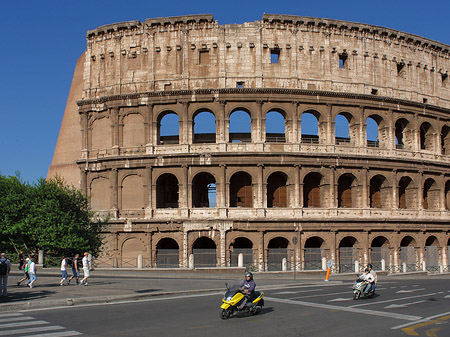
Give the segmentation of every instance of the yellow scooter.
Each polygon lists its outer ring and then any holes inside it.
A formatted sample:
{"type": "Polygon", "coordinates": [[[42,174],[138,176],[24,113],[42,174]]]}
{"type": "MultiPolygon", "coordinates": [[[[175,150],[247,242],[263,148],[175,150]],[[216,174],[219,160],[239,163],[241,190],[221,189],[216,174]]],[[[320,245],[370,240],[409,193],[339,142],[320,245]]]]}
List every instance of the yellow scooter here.
{"type": "Polygon", "coordinates": [[[264,299],[263,301],[264,292],[260,292],[254,291],[252,296],[250,298],[246,298],[244,292],[241,288],[242,281],[234,281],[232,285],[230,286],[226,283],[227,290],[222,301],[220,317],[223,319],[227,319],[239,312],[245,312],[254,315],[258,314],[262,309],[264,305],[264,299]]]}

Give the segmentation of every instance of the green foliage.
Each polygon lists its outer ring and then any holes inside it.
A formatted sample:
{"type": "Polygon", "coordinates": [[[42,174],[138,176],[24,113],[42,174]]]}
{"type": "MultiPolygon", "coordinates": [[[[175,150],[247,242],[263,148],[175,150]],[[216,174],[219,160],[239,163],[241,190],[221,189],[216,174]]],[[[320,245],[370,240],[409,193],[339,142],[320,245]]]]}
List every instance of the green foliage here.
{"type": "Polygon", "coordinates": [[[88,199],[77,189],[67,186],[61,178],[50,180],[40,179],[34,186],[20,180],[20,176],[12,177],[0,176],[0,250],[12,252],[16,250],[28,251],[29,255],[35,255],[39,249],[44,249],[47,255],[60,256],[64,255],[71,256],[76,252],[81,253],[87,250],[94,255],[98,254],[101,244],[101,233],[107,222],[96,218],[90,209],[88,199]]]}

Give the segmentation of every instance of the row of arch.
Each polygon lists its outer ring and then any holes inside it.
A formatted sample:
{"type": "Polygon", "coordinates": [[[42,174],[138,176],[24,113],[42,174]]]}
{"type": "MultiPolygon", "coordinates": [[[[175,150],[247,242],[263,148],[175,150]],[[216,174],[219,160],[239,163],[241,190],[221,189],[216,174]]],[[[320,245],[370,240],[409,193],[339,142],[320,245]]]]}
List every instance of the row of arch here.
{"type": "MultiPolygon", "coordinates": [[[[433,235],[428,235],[422,248],[411,235],[404,235],[399,242],[399,246],[395,247],[385,236],[380,235],[372,239],[369,243],[369,255],[366,259],[363,255],[364,246],[353,236],[346,236],[339,241],[334,252],[330,243],[320,236],[312,236],[307,239],[301,248],[301,252],[294,262],[293,253],[294,246],[285,236],[277,236],[271,239],[264,250],[264,270],[281,270],[283,259],[289,261],[291,266],[295,263],[297,268],[305,270],[319,270],[324,268],[323,261],[332,258],[336,259],[337,266],[336,271],[341,272],[354,272],[356,263],[366,264],[371,262],[377,270],[384,268],[393,272],[402,271],[401,265],[408,271],[420,270],[424,260],[429,271],[439,271],[441,266],[446,264],[444,269],[448,269],[448,252],[450,252],[450,238],[443,242],[433,235]],[[421,257],[420,251],[423,247],[426,256],[421,257]]],[[[256,247],[252,239],[244,236],[237,236],[226,248],[226,266],[233,267],[238,265],[239,254],[242,254],[244,265],[249,266],[256,266],[260,263],[258,259],[258,253],[261,247],[256,247]]],[[[168,237],[163,237],[156,244],[153,267],[162,268],[177,268],[183,265],[183,255],[180,249],[181,245],[175,239],[168,237]]],[[[215,267],[219,265],[218,247],[215,241],[209,237],[201,236],[194,241],[190,249],[196,267],[215,267]]],[[[124,241],[122,245],[122,257],[129,258],[130,251],[135,251],[137,239],[130,238],[124,241]]]]}
{"type": "MultiPolygon", "coordinates": [[[[405,175],[397,177],[397,182],[391,177],[387,177],[381,174],[374,174],[368,178],[368,186],[364,187],[363,177],[358,177],[351,173],[341,173],[336,180],[336,206],[344,208],[358,208],[365,207],[385,209],[397,208],[402,209],[426,209],[433,210],[450,209],[450,179],[446,180],[443,186],[433,178],[424,178],[421,185],[409,176],[405,175]],[[363,195],[367,195],[367,200],[363,200],[363,195]]],[[[228,188],[224,191],[224,184],[217,181],[215,175],[209,172],[200,172],[194,175],[190,183],[190,203],[189,207],[198,208],[217,207],[218,201],[229,207],[255,207],[256,189],[255,179],[250,172],[239,171],[231,175],[227,184],[228,188]]],[[[276,171],[268,175],[265,183],[264,207],[271,208],[296,207],[296,200],[294,196],[296,180],[284,172],[276,171]]],[[[329,190],[333,185],[330,178],[319,172],[308,172],[300,183],[302,194],[300,207],[314,207],[321,208],[334,206],[329,200],[330,195],[335,195],[329,190]]],[[[186,182],[180,182],[176,174],[172,173],[162,173],[155,179],[155,208],[178,208],[181,202],[187,197],[181,192],[181,188],[186,182]]],[[[146,207],[148,191],[143,178],[137,174],[129,174],[122,180],[119,187],[120,209],[142,209],[146,207]]],[[[95,210],[107,210],[111,208],[111,196],[110,183],[108,177],[98,177],[90,183],[91,206],[95,210]]]]}
{"type": "Polygon", "coordinates": [[[301,113],[298,121],[285,110],[278,108],[269,109],[264,115],[260,124],[256,115],[248,108],[236,108],[231,110],[225,121],[217,120],[216,115],[211,109],[202,108],[195,111],[192,115],[192,121],[179,120],[180,113],[173,110],[162,110],[156,117],[155,139],[148,139],[153,132],[146,130],[147,119],[144,113],[137,111],[128,112],[120,118],[119,123],[120,129],[118,140],[110,134],[114,123],[107,114],[99,114],[92,116],[88,129],[90,144],[90,150],[98,150],[111,148],[114,144],[124,147],[139,147],[149,143],[164,145],[190,142],[195,143],[216,143],[219,135],[224,134],[225,141],[230,143],[249,142],[254,142],[258,140],[257,130],[261,130],[263,141],[281,143],[288,142],[292,143],[296,142],[318,144],[351,144],[362,146],[418,150],[423,150],[441,154],[450,154],[450,125],[441,123],[437,120],[424,121],[420,122],[411,116],[399,117],[392,121],[386,120],[382,113],[370,113],[363,121],[352,112],[339,110],[331,116],[325,112],[317,109],[308,109],[301,113]],[[183,130],[191,134],[190,136],[184,134],[183,130]],[[300,133],[300,140],[294,133],[300,133]],[[365,144],[361,143],[361,139],[365,139],[365,144]]]}

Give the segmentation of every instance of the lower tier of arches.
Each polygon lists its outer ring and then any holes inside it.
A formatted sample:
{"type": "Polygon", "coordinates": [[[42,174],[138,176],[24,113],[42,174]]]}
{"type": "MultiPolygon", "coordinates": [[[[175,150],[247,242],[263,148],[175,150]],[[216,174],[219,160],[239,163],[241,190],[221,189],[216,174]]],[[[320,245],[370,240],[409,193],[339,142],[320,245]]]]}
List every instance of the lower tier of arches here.
{"type": "Polygon", "coordinates": [[[96,267],[139,268],[199,268],[232,267],[244,266],[253,271],[312,270],[326,270],[328,261],[333,260],[332,271],[340,273],[359,272],[370,262],[376,270],[383,270],[393,273],[418,271],[437,272],[447,272],[450,268],[450,231],[448,226],[434,226],[435,229],[426,230],[422,229],[429,226],[413,224],[409,228],[403,224],[392,224],[391,229],[368,230],[377,227],[366,223],[357,228],[353,225],[331,230],[317,230],[321,224],[303,226],[299,223],[256,224],[230,221],[202,222],[134,223],[128,221],[122,224],[114,223],[105,235],[103,254],[95,260],[96,267]]]}

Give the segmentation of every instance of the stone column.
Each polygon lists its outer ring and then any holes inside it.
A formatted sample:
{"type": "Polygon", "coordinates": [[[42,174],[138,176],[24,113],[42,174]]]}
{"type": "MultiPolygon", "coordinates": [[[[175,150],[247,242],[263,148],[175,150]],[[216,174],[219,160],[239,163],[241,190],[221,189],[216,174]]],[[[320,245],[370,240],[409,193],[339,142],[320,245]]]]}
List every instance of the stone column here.
{"type": "Polygon", "coordinates": [[[220,267],[225,267],[226,265],[226,230],[222,229],[220,229],[220,267]]]}
{"type": "MultiPolygon", "coordinates": [[[[217,123],[217,130],[216,132],[218,137],[216,141],[220,144],[224,144],[228,141],[229,137],[229,130],[228,128],[229,124],[228,122],[228,126],[226,122],[228,119],[226,115],[226,101],[222,100],[218,101],[218,102],[220,106],[220,116],[219,123],[217,123]]],[[[224,148],[223,151],[226,151],[226,148],[224,148]]]]}
{"type": "Polygon", "coordinates": [[[113,107],[115,108],[110,109],[110,115],[112,119],[111,123],[112,121],[111,127],[113,132],[112,139],[112,154],[117,155],[119,154],[119,149],[120,145],[119,138],[119,108],[117,107],[113,107]]]}
{"type": "Polygon", "coordinates": [[[331,104],[327,104],[328,112],[326,116],[327,122],[327,133],[326,137],[327,139],[326,141],[327,145],[335,145],[335,122],[333,119],[333,107],[331,104]]]}
{"type": "Polygon", "coordinates": [[[423,193],[423,171],[419,171],[417,177],[418,177],[417,182],[417,206],[420,213],[423,209],[424,204],[423,193]]]}
{"type": "Polygon", "coordinates": [[[294,195],[295,195],[293,202],[294,202],[293,208],[303,208],[303,184],[301,180],[301,165],[297,164],[295,165],[294,165],[296,169],[295,185],[294,189],[295,191],[294,195]]]}
{"type": "Polygon", "coordinates": [[[118,182],[118,172],[117,168],[113,168],[112,170],[111,168],[111,180],[110,184],[112,184],[112,194],[111,192],[112,199],[111,197],[112,203],[112,209],[114,214],[114,218],[118,219],[119,215],[119,194],[118,188],[119,190],[118,182]]]}
{"type": "Polygon", "coordinates": [[[219,217],[222,218],[226,218],[227,216],[228,199],[227,199],[229,187],[226,176],[226,165],[222,164],[218,166],[220,166],[222,173],[221,171],[220,182],[220,187],[221,187],[217,196],[218,201],[217,199],[218,204],[217,205],[219,209],[219,217]]]}
{"type": "Polygon", "coordinates": [[[395,168],[392,172],[392,211],[395,212],[398,208],[399,203],[398,196],[398,178],[397,171],[395,168]]]}
{"type": "Polygon", "coordinates": [[[264,165],[260,164],[257,165],[258,169],[258,175],[257,179],[258,179],[256,186],[257,186],[257,194],[256,207],[262,209],[260,208],[265,208],[266,204],[265,195],[265,193],[264,193],[266,185],[264,181],[264,165]]]}
{"type": "Polygon", "coordinates": [[[157,132],[157,123],[153,123],[153,108],[154,108],[153,104],[149,104],[147,107],[147,111],[145,121],[145,133],[146,153],[148,154],[152,154],[153,152],[153,147],[158,144],[157,143],[155,138],[154,140],[154,133],[156,136],[157,132]]]}
{"type": "Polygon", "coordinates": [[[363,174],[362,193],[362,198],[363,198],[362,202],[362,206],[365,210],[366,209],[370,207],[369,202],[369,182],[368,178],[369,172],[368,174],[369,169],[368,167],[364,167],[363,170],[363,174]]]}
{"type": "Polygon", "coordinates": [[[152,178],[153,168],[152,166],[148,166],[146,167],[147,177],[147,198],[148,200],[147,205],[145,209],[145,217],[148,218],[152,218],[153,216],[153,210],[152,185],[152,178]]]}
{"type": "Polygon", "coordinates": [[[329,185],[330,185],[329,190],[329,207],[331,208],[335,208],[337,207],[336,198],[337,193],[336,192],[337,187],[336,180],[336,176],[335,178],[336,172],[336,167],[334,166],[330,166],[329,169],[330,172],[329,177],[330,180],[329,185]]]}
{"type": "Polygon", "coordinates": [[[181,103],[183,108],[182,111],[182,115],[180,119],[180,126],[179,143],[182,144],[192,144],[193,124],[192,125],[193,122],[191,118],[190,120],[189,113],[189,102],[179,102],[181,103]]]}
{"type": "Polygon", "coordinates": [[[256,101],[257,105],[256,118],[252,116],[252,142],[259,143],[264,143],[265,141],[265,118],[263,118],[262,113],[263,101],[256,101]]]}

